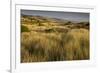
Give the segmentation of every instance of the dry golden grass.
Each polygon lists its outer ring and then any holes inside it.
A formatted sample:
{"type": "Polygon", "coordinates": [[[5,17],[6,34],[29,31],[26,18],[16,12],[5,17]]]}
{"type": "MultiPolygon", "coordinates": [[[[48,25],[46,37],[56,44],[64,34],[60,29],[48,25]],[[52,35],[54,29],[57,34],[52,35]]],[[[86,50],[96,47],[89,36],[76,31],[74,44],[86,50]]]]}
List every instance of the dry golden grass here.
{"type": "Polygon", "coordinates": [[[21,35],[21,62],[34,62],[53,61],[57,61],[72,60],[82,60],[89,59],[89,31],[85,29],[72,29],[65,33],[61,32],[63,33],[56,32],[47,33],[43,32],[34,32],[36,31],[30,32],[23,32],[21,35]]]}
{"type": "Polygon", "coordinates": [[[89,59],[89,31],[85,29],[72,29],[72,30],[68,32],[66,37],[68,38],[62,38],[67,41],[66,42],[65,48],[67,48],[67,52],[70,52],[66,54],[68,55],[67,56],[68,60],[72,59],[79,60],[85,59],[89,59]]]}

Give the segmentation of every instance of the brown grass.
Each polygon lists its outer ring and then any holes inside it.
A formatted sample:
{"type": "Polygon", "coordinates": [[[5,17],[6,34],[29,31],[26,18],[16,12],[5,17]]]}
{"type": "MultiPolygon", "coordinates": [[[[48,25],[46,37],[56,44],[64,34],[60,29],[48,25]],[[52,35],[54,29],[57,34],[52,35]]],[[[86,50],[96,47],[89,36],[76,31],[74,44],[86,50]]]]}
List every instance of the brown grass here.
{"type": "Polygon", "coordinates": [[[34,62],[53,61],[57,61],[72,60],[82,60],[89,59],[89,31],[85,29],[73,29],[68,32],[61,33],[57,32],[46,33],[44,32],[40,33],[42,32],[36,32],[34,31],[29,33],[25,32],[21,34],[21,62],[34,62]]]}

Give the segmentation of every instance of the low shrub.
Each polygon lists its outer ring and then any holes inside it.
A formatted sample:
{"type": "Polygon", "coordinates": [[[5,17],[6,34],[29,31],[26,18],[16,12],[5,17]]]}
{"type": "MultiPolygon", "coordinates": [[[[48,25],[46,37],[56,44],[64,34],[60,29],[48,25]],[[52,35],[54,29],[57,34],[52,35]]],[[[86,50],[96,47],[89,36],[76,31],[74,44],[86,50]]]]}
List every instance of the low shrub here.
{"type": "Polygon", "coordinates": [[[29,32],[29,30],[26,26],[22,25],[21,26],[21,32],[29,32]]]}

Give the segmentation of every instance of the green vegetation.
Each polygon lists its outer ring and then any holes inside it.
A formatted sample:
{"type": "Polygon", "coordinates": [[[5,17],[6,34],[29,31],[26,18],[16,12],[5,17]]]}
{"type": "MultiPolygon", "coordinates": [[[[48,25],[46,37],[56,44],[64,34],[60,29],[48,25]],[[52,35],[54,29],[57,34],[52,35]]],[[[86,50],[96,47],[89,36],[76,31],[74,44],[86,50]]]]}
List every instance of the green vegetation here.
{"type": "Polygon", "coordinates": [[[21,25],[21,32],[29,32],[29,29],[25,26],[21,25]]]}
{"type": "Polygon", "coordinates": [[[71,21],[69,21],[64,24],[65,25],[70,25],[71,23],[71,21]]]}

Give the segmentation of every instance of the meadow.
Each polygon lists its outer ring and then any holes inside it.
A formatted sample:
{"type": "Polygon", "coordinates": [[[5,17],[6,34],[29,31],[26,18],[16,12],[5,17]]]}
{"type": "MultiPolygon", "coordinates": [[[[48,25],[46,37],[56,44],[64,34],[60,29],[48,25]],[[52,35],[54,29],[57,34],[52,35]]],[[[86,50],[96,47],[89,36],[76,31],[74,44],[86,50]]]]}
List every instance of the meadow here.
{"type": "Polygon", "coordinates": [[[89,60],[90,56],[90,49],[89,44],[90,46],[89,39],[89,22],[82,22],[74,23],[70,21],[61,20],[49,18],[44,17],[40,16],[27,16],[23,15],[22,17],[21,15],[21,63],[38,62],[58,61],[62,61],[81,60],[89,60]]]}

